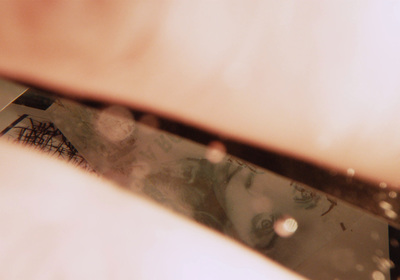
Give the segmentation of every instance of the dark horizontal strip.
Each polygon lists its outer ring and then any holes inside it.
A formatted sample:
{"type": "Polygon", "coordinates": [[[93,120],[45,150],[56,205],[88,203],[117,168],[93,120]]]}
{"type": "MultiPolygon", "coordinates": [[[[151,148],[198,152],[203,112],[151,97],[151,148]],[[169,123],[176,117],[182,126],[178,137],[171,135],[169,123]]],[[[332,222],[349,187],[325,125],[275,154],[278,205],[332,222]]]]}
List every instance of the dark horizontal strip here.
{"type": "Polygon", "coordinates": [[[28,116],[27,114],[24,114],[22,115],[7,127],[2,131],[0,133],[0,137],[2,137],[4,135],[10,130],[14,127],[20,122],[28,116]]]}
{"type": "MultiPolygon", "coordinates": [[[[383,189],[374,184],[356,177],[349,177],[343,174],[322,168],[314,164],[268,150],[246,144],[211,133],[205,131],[164,117],[160,117],[157,113],[140,111],[141,110],[131,109],[137,121],[140,121],[141,117],[145,115],[153,115],[158,119],[160,129],[207,146],[209,144],[214,141],[219,141],[225,145],[228,153],[232,155],[288,178],[305,184],[316,190],[349,203],[374,215],[384,219],[393,226],[400,229],[400,199],[396,198],[400,196],[399,190],[389,187],[383,189]],[[393,210],[398,216],[389,218],[378,203],[383,200],[391,204],[393,210]],[[397,197],[390,196],[389,193],[396,193],[397,197]]],[[[75,101],[90,107],[100,109],[111,105],[106,103],[85,99],[75,99],[75,101]]],[[[63,96],[57,93],[51,93],[50,98],[54,98],[54,94],[70,100],[72,98],[63,96]]]]}
{"type": "Polygon", "coordinates": [[[14,101],[13,104],[16,104],[25,106],[41,110],[47,110],[53,103],[55,98],[51,98],[49,94],[47,98],[43,99],[43,93],[39,90],[31,88],[29,88],[26,92],[14,101]]]}

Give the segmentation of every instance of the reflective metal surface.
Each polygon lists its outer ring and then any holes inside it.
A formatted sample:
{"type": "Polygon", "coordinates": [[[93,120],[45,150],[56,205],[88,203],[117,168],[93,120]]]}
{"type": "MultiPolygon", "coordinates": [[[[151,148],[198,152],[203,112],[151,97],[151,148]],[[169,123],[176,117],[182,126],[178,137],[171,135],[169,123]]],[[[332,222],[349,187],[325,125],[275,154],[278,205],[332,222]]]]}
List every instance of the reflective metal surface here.
{"type": "Polygon", "coordinates": [[[15,83],[2,79],[0,79],[0,112],[17,98],[25,92],[28,88],[25,86],[15,83]]]}
{"type": "Polygon", "coordinates": [[[390,269],[396,266],[390,255],[399,250],[398,231],[392,228],[388,239],[388,222],[398,228],[400,224],[400,205],[397,191],[384,184],[377,186],[358,180],[351,171],[343,175],[267,151],[262,150],[226,139],[150,114],[114,105],[90,104],[47,95],[31,88],[22,98],[10,105],[0,113],[0,134],[2,138],[32,146],[70,162],[97,176],[102,176],[116,182],[121,186],[158,202],[166,207],[232,238],[312,279],[390,279],[390,269]]]}

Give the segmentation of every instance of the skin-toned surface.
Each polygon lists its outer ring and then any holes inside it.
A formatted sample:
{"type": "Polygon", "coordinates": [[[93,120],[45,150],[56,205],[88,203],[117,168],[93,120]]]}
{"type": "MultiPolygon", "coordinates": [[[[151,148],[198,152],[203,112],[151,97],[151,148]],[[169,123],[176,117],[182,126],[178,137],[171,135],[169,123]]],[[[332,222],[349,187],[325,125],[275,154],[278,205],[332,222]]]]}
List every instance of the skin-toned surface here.
{"type": "MultiPolygon", "coordinates": [[[[131,106],[153,110],[180,120],[263,147],[270,148],[343,171],[351,168],[359,176],[397,186],[400,182],[398,157],[400,152],[399,80],[400,60],[399,18],[400,4],[395,1],[251,1],[128,1],[71,1],[1,0],[0,5],[0,74],[68,94],[118,102],[131,106]]],[[[133,197],[109,189],[98,182],[27,152],[20,153],[2,142],[1,154],[2,198],[1,209],[2,240],[1,267],[2,279],[21,279],[45,271],[52,277],[61,278],[44,269],[59,261],[70,268],[59,266],[65,278],[97,278],[98,266],[113,279],[135,273],[127,260],[144,261],[139,265],[152,265],[140,275],[157,278],[157,273],[174,277],[179,272],[183,279],[190,270],[178,270],[179,257],[186,261],[193,251],[186,247],[179,251],[177,260],[171,258],[172,268],[167,271],[154,269],[150,260],[155,256],[155,262],[167,269],[165,254],[184,238],[195,238],[187,241],[200,251],[196,256],[212,255],[220,261],[197,259],[192,262],[199,280],[220,273],[216,264],[226,265],[233,278],[255,278],[280,272],[273,266],[244,251],[208,233],[133,197]],[[123,269],[110,269],[104,253],[109,244],[102,246],[103,237],[118,240],[118,249],[128,244],[132,250],[115,249],[111,254],[123,269]],[[68,199],[48,190],[49,180],[35,175],[45,169],[58,176],[57,187],[68,199]],[[35,243],[36,234],[44,234],[58,246],[47,251],[35,243]],[[148,231],[138,232],[136,240],[126,233],[138,229],[126,223],[131,219],[150,227],[148,231]],[[151,245],[155,238],[160,239],[143,259],[143,251],[132,251],[135,246],[151,245]],[[75,203],[76,196],[81,197],[71,214],[68,206],[53,205],[54,201],[75,203]],[[89,224],[81,224],[79,212],[93,218],[106,217],[89,224]],[[254,276],[239,270],[244,259],[247,265],[254,265],[254,276]],[[87,266],[77,262],[67,263],[77,255],[89,261],[87,266]],[[36,265],[30,252],[43,252],[42,258],[34,258],[43,263],[36,265]],[[82,255],[73,250],[86,243],[89,248],[82,255]],[[189,235],[175,229],[172,234],[159,233],[175,226],[189,235]],[[17,269],[22,264],[32,265],[27,273],[17,269]],[[108,225],[112,222],[125,231],[114,231],[108,225]],[[147,212],[146,220],[133,214],[147,212]],[[43,192],[37,194],[37,185],[42,185],[43,192]],[[152,218],[158,226],[148,225],[152,218]],[[199,269],[213,263],[209,270],[199,269]],[[102,204],[103,199],[109,202],[107,208],[102,204]],[[52,259],[52,250],[58,250],[52,259]],[[88,194],[81,187],[89,188],[88,194]]],[[[278,275],[270,278],[284,279],[278,275]]]]}
{"type": "Polygon", "coordinates": [[[352,168],[357,175],[380,182],[398,185],[400,122],[398,109],[400,101],[398,75],[400,68],[400,41],[397,36],[400,26],[398,14],[400,4],[395,1],[251,1],[203,1],[199,2],[171,1],[154,2],[150,1],[8,1],[0,2],[0,74],[71,94],[118,102],[137,107],[150,109],[187,122],[264,147],[270,148],[343,171],[352,168]]]}

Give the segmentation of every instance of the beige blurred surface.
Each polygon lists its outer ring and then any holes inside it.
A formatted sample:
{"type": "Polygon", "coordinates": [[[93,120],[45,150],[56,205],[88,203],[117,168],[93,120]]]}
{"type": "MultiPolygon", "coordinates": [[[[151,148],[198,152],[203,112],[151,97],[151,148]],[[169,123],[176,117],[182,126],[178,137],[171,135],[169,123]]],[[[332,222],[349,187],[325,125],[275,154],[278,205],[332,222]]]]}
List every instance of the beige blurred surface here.
{"type": "Polygon", "coordinates": [[[55,2],[25,0],[27,1],[0,1],[0,36],[5,39],[0,43],[0,71],[3,75],[69,93],[118,102],[141,108],[147,108],[184,121],[264,147],[270,148],[343,171],[352,168],[356,174],[375,181],[398,185],[400,122],[398,108],[400,103],[398,74],[400,69],[399,9],[400,5],[397,1],[251,1],[206,1],[202,2],[170,1],[159,3],[139,1],[119,1],[94,3],[90,1],[55,2]]]}
{"type": "MultiPolygon", "coordinates": [[[[118,102],[155,111],[213,131],[344,171],[351,167],[356,174],[375,181],[399,185],[400,119],[399,113],[400,29],[400,4],[396,1],[252,1],[208,1],[198,2],[176,1],[67,1],[2,0],[0,7],[0,74],[65,93],[118,102]]],[[[174,216],[162,212],[155,206],[119,192],[65,167],[1,143],[1,215],[0,272],[3,279],[25,279],[29,276],[78,278],[99,278],[101,274],[123,279],[125,274],[157,279],[178,273],[181,278],[209,278],[223,272],[230,273],[233,278],[275,278],[292,277],[266,261],[174,216]],[[189,242],[194,247],[175,247],[181,241],[189,242]],[[183,261],[188,264],[183,271],[177,265],[183,261]],[[164,255],[173,251],[175,258],[164,255]],[[33,252],[41,251],[40,259],[33,252]],[[111,244],[103,240],[117,240],[111,244]],[[199,258],[211,254],[213,258],[199,258]],[[147,213],[145,218],[136,213],[147,213]]]]}
{"type": "Polygon", "coordinates": [[[28,87],[17,84],[1,79],[0,80],[0,112],[11,103],[27,90],[27,88],[28,87]]]}

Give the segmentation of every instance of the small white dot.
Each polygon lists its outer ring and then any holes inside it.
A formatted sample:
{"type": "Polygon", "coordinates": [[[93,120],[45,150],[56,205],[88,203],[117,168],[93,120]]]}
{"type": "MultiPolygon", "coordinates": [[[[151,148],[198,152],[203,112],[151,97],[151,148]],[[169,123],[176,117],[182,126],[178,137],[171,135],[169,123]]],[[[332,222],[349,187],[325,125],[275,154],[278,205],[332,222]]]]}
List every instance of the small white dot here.
{"type": "Polygon", "coordinates": [[[207,148],[206,155],[205,155],[208,160],[213,163],[218,163],[222,161],[226,154],[226,150],[225,145],[220,142],[216,141],[212,142],[211,142],[207,148]]]}
{"type": "Polygon", "coordinates": [[[276,221],[274,225],[274,229],[277,234],[282,237],[289,237],[293,235],[297,230],[298,229],[298,225],[297,221],[294,218],[288,217],[284,218],[282,218],[276,221]]]}
{"type": "Polygon", "coordinates": [[[385,214],[388,218],[392,219],[396,219],[398,215],[397,214],[396,212],[390,209],[386,209],[388,210],[385,210],[385,214]]]}
{"type": "Polygon", "coordinates": [[[351,177],[353,177],[355,174],[355,170],[352,168],[348,168],[347,171],[347,175],[351,177]]]}
{"type": "Polygon", "coordinates": [[[380,203],[379,201],[379,205],[382,209],[386,210],[390,210],[392,209],[392,205],[389,203],[385,201],[381,201],[380,203]]]}
{"type": "Polygon", "coordinates": [[[374,271],[372,274],[372,279],[375,280],[385,280],[385,276],[382,272],[378,271],[374,271]]]}
{"type": "Polygon", "coordinates": [[[385,189],[387,186],[388,185],[384,182],[381,182],[379,185],[380,188],[385,189]]]}
{"type": "Polygon", "coordinates": [[[396,198],[397,197],[397,193],[393,191],[390,191],[389,193],[389,197],[392,198],[396,198]]]}

